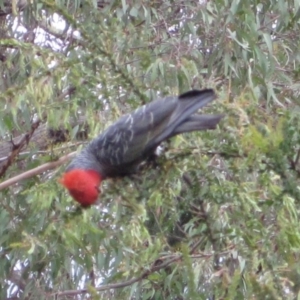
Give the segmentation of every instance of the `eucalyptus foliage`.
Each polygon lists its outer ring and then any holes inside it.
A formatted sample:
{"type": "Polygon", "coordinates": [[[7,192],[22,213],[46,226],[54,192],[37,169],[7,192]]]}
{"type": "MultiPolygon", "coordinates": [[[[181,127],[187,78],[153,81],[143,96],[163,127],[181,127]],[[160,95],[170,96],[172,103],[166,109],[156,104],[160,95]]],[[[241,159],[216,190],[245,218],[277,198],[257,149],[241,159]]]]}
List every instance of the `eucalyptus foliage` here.
{"type": "MultiPolygon", "coordinates": [[[[61,1],[57,0],[11,1],[1,0],[0,5],[0,102],[0,144],[31,130],[33,122],[39,119],[50,139],[51,135],[64,134],[54,143],[30,142],[9,167],[1,180],[5,181],[43,164],[51,162],[83,146],[120,116],[160,96],[180,93],[191,89],[214,88],[220,97],[205,112],[222,113],[226,116],[216,130],[186,134],[176,137],[164,146],[154,165],[145,164],[139,173],[127,178],[104,181],[100,203],[87,210],[80,210],[58,181],[65,165],[28,178],[1,190],[0,229],[0,299],[7,299],[277,299],[298,299],[300,286],[300,235],[299,231],[300,195],[299,183],[300,133],[299,95],[300,53],[300,2],[288,0],[140,1],[61,1]],[[85,136],[78,141],[78,133],[83,131],[85,136]]],[[[0,157],[0,168],[11,152],[0,157]]]]}

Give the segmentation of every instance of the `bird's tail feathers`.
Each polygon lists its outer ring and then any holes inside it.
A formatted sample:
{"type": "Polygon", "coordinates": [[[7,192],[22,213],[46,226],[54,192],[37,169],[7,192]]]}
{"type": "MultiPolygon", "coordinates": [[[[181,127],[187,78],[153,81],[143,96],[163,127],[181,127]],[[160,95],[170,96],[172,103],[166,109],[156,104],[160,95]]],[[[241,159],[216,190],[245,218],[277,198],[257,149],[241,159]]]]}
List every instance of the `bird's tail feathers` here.
{"type": "Polygon", "coordinates": [[[193,115],[197,110],[203,107],[216,98],[215,92],[211,89],[200,90],[193,90],[183,94],[178,97],[178,102],[176,107],[168,121],[167,124],[164,124],[164,129],[157,135],[148,143],[148,148],[153,149],[164,140],[173,136],[180,133],[213,128],[220,120],[222,116],[212,115],[209,118],[206,114],[202,119],[200,115],[193,115]]]}
{"type": "Polygon", "coordinates": [[[221,115],[193,115],[191,116],[185,121],[177,127],[175,129],[172,135],[172,136],[183,133],[201,130],[215,129],[220,120],[225,116],[220,114],[221,115]]]}
{"type": "Polygon", "coordinates": [[[205,106],[216,98],[215,92],[211,89],[200,90],[194,90],[187,92],[183,94],[178,97],[178,104],[173,114],[169,121],[169,126],[173,126],[174,130],[177,126],[177,125],[181,123],[190,116],[194,114],[196,111],[205,106]]]}

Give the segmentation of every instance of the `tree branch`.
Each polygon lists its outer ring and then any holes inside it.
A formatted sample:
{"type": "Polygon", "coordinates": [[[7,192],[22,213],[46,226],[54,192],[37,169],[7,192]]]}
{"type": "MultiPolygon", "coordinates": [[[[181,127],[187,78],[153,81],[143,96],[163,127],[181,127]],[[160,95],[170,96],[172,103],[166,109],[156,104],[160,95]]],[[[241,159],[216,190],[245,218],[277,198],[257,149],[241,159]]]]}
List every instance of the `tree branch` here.
{"type": "Polygon", "coordinates": [[[70,153],[60,158],[56,161],[50,162],[42,165],[38,167],[25,172],[7,180],[1,183],[0,184],[0,190],[4,189],[22,180],[35,176],[44,172],[48,170],[53,169],[61,165],[67,161],[71,158],[75,156],[77,152],[76,151],[71,153],[70,153]]]}
{"type": "MultiPolygon", "coordinates": [[[[150,269],[145,271],[139,276],[123,282],[112,284],[103,285],[97,288],[96,287],[96,291],[102,291],[110,289],[122,288],[131,285],[136,282],[140,281],[148,277],[150,274],[155,272],[168,266],[174,262],[181,259],[183,255],[178,255],[158,265],[155,263],[160,260],[159,259],[155,261],[151,268],[150,269]]],[[[62,292],[58,292],[51,295],[52,296],[56,299],[59,297],[66,296],[74,296],[76,295],[88,293],[88,289],[82,289],[80,290],[67,290],[62,292]]]]}

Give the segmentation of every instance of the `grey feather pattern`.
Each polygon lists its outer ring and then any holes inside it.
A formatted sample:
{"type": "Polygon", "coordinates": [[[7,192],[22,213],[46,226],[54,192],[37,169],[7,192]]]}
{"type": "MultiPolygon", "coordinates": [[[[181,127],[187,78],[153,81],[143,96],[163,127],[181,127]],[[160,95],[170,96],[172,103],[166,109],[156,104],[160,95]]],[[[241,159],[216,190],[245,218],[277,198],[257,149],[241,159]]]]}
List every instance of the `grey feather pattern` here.
{"type": "Polygon", "coordinates": [[[125,175],[133,171],[138,164],[154,151],[157,146],[163,141],[178,134],[199,130],[214,129],[223,116],[221,115],[201,115],[193,114],[198,110],[216,98],[214,91],[210,89],[200,91],[196,90],[190,91],[177,97],[167,97],[153,101],[139,108],[130,114],[123,116],[96,138],[72,161],[67,170],[76,168],[87,169],[93,169],[101,173],[103,177],[111,177],[125,175]]]}

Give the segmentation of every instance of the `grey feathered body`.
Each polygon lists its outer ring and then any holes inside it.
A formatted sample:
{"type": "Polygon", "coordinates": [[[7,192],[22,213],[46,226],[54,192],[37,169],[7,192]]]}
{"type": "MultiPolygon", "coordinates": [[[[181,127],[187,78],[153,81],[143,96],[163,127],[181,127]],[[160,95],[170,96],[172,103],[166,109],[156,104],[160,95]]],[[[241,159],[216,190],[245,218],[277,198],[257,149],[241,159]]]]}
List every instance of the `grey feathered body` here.
{"type": "Polygon", "coordinates": [[[103,178],[108,177],[122,176],[133,172],[138,164],[152,154],[160,143],[173,136],[181,133],[195,131],[199,130],[214,129],[223,116],[221,115],[202,115],[194,114],[197,110],[204,106],[216,98],[214,91],[210,89],[200,91],[193,90],[183,94],[178,97],[171,96],[156,100],[145,105],[137,109],[130,114],[125,115],[118,120],[97,137],[78,155],[73,160],[67,168],[67,171],[74,169],[90,169],[95,170],[101,174],[103,178]]]}

